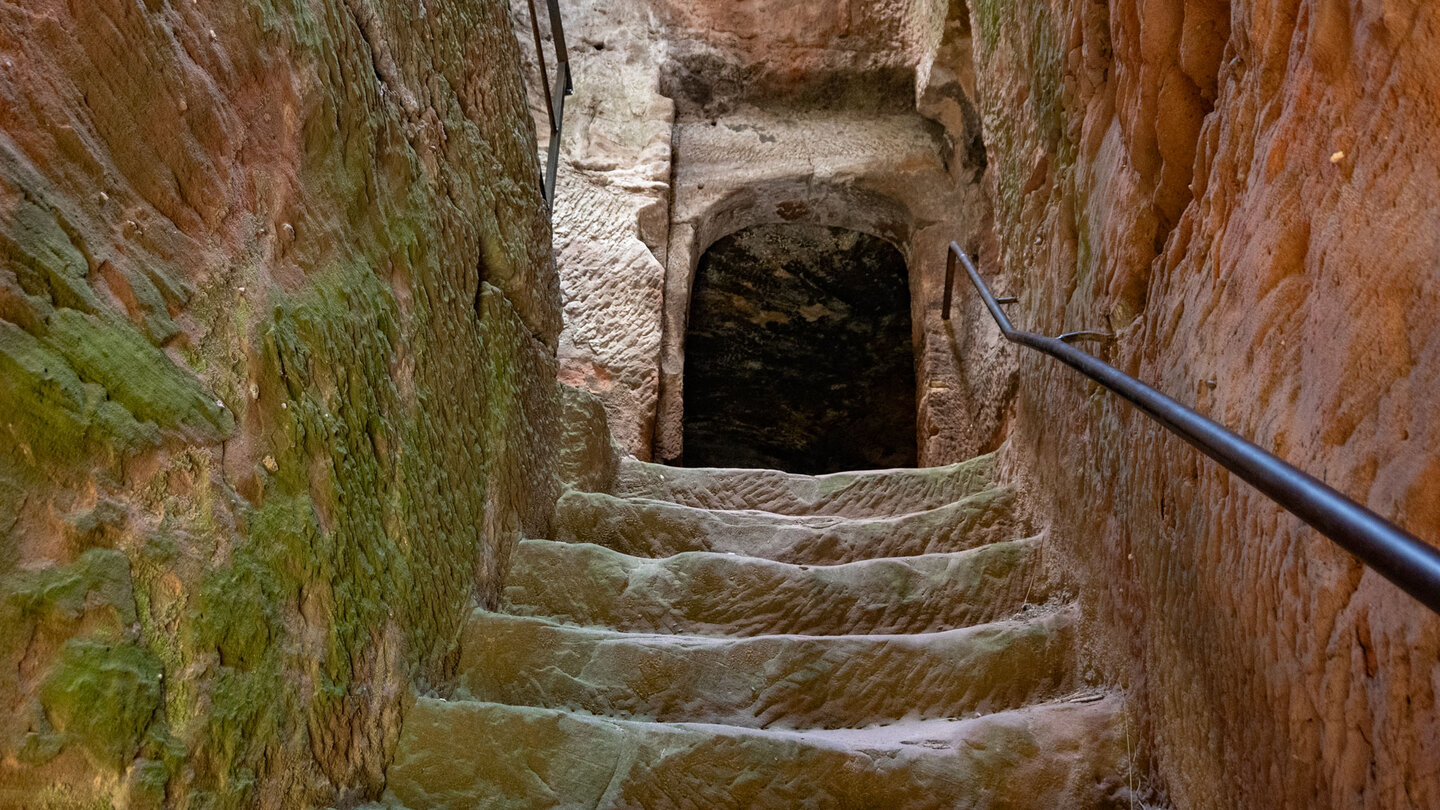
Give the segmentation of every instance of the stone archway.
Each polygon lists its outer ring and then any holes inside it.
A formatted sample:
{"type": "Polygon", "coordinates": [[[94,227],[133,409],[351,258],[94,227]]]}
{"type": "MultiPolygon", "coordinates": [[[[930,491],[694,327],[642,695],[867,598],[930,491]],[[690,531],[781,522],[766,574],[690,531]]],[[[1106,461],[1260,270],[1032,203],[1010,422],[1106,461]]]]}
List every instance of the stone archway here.
{"type": "Polygon", "coordinates": [[[954,240],[971,249],[982,247],[988,238],[989,213],[978,185],[955,181],[973,170],[962,161],[953,161],[935,124],[915,115],[856,116],[839,110],[783,115],[770,110],[746,109],[729,113],[723,121],[681,121],[674,128],[671,218],[667,245],[658,391],[650,458],[667,463],[683,462],[685,337],[692,285],[700,255],[717,240],[751,225],[788,222],[843,227],[882,237],[900,249],[908,268],[915,373],[917,463],[923,466],[948,463],[993,447],[1002,423],[994,392],[1005,390],[1001,373],[976,378],[959,360],[1004,350],[991,325],[967,318],[944,322],[940,316],[947,242],[954,240]]]}
{"type": "Polygon", "coordinates": [[[715,244],[752,226],[802,224],[837,228],[862,233],[894,246],[906,266],[912,326],[911,345],[917,345],[918,332],[913,328],[918,278],[910,261],[913,232],[911,212],[890,197],[849,183],[830,183],[813,175],[789,174],[755,179],[742,173],[703,182],[696,180],[678,185],[685,192],[677,195],[668,253],[659,389],[653,459],[676,464],[683,457],[685,406],[685,354],[692,295],[701,257],[715,244]]]}

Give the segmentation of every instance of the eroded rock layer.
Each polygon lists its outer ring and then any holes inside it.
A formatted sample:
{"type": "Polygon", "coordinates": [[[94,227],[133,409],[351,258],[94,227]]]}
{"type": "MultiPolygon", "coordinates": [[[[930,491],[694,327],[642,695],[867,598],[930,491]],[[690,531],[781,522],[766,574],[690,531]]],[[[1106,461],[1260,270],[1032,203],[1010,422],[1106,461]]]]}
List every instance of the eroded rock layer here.
{"type": "Polygon", "coordinates": [[[1131,806],[1110,767],[1126,753],[1118,700],[1104,698],[1093,702],[1065,702],[955,721],[904,722],[876,729],[796,732],[684,723],[642,723],[555,710],[468,701],[421,700],[409,716],[406,742],[389,777],[390,796],[411,808],[505,807],[510,808],[680,808],[687,810],[782,810],[808,806],[887,810],[949,810],[953,808],[1059,808],[1121,810],[1131,806]]]}
{"type": "Polygon", "coordinates": [[[763,557],[798,564],[835,564],[877,557],[891,557],[959,551],[1025,534],[1025,525],[1013,511],[1014,491],[995,486],[948,505],[896,517],[788,516],[749,510],[725,511],[702,509],[643,498],[620,498],[603,494],[569,491],[557,502],[554,527],[557,539],[570,542],[592,542],[640,556],[666,556],[689,551],[714,551],[763,557]]]}
{"type": "Polygon", "coordinates": [[[788,515],[833,515],[856,518],[894,516],[937,508],[982,492],[992,484],[995,472],[996,455],[989,454],[947,466],[904,470],[848,472],[817,476],[791,474],[776,470],[738,470],[679,468],[625,458],[619,464],[615,486],[615,495],[669,501],[680,505],[723,511],[750,509],[788,515]]]}
{"type": "Polygon", "coordinates": [[[695,633],[704,635],[790,633],[825,635],[853,633],[889,634],[930,632],[1000,619],[1019,611],[1025,602],[1044,603],[1052,593],[1048,579],[1031,575],[1038,539],[993,542],[968,551],[863,560],[835,565],[792,564],[726,553],[688,552],[661,559],[634,557],[595,545],[523,539],[515,551],[515,568],[507,582],[505,602],[512,614],[554,617],[573,624],[606,626],[625,631],[695,633]]]}

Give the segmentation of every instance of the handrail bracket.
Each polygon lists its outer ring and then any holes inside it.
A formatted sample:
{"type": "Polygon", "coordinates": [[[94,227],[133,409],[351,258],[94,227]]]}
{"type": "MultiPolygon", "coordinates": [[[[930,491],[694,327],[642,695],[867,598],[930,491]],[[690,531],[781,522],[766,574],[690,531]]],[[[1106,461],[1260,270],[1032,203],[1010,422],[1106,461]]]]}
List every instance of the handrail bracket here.
{"type": "Polygon", "coordinates": [[[1118,338],[1115,334],[1103,331],[1086,330],[1082,331],[1075,331],[1064,333],[1058,336],[1054,339],[1066,343],[1071,343],[1083,341],[1113,342],[1118,338]]]}

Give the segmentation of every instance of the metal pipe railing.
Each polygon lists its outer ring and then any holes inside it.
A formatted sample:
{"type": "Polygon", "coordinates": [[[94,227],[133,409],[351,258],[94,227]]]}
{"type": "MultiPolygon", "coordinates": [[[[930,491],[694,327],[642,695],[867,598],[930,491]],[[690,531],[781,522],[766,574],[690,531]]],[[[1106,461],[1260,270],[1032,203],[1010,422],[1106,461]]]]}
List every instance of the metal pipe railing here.
{"type": "Polygon", "coordinates": [[[550,80],[544,55],[543,42],[534,0],[527,0],[539,68],[542,79],[550,136],[542,190],[547,207],[553,212],[554,200],[563,125],[565,97],[574,93],[568,54],[559,7],[559,0],[547,0],[551,33],[556,61],[556,76],[553,84],[550,80]]]}
{"type": "MultiPolygon", "coordinates": [[[[1440,614],[1440,551],[1310,475],[1167,396],[1062,340],[1015,329],[978,273],[971,259],[953,242],[949,245],[942,317],[949,321],[956,262],[961,262],[989,312],[1006,339],[1052,356],[1110,390],[1282,506],[1435,612],[1440,614]]],[[[1094,337],[1097,333],[1071,333],[1065,337],[1094,337]]]]}

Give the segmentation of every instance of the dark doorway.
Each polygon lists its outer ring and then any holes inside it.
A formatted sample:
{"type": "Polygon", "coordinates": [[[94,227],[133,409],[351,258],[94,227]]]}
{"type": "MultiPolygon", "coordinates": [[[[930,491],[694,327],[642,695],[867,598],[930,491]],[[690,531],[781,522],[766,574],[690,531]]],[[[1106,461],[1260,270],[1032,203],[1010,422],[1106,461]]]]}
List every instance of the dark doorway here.
{"type": "Polygon", "coordinates": [[[899,250],[880,238],[850,230],[810,225],[757,225],[717,241],[700,259],[693,287],[686,347],[684,399],[684,463],[688,466],[764,467],[813,474],[844,470],[915,466],[916,459],[915,382],[907,269],[899,250]]]}

